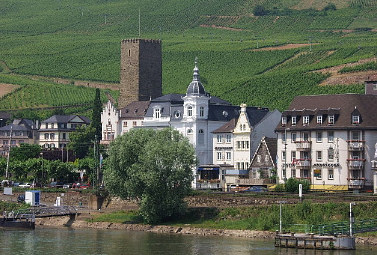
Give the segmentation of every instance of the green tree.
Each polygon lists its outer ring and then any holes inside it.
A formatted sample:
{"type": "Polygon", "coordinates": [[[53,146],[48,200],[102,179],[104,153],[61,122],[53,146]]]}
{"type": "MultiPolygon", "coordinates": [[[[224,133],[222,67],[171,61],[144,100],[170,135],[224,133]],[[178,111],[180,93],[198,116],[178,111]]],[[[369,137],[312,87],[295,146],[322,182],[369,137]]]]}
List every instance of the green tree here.
{"type": "Polygon", "coordinates": [[[54,160],[56,161],[49,161],[47,165],[45,168],[48,174],[48,178],[53,178],[58,181],[68,181],[72,179],[73,179],[74,174],[73,169],[73,165],[71,164],[65,163],[58,160],[54,160]]]}
{"type": "Polygon", "coordinates": [[[41,149],[40,145],[23,143],[18,147],[14,147],[12,148],[10,156],[11,160],[25,161],[29,159],[34,158],[40,157],[41,149]]]}
{"type": "Polygon", "coordinates": [[[85,157],[85,158],[77,160],[77,168],[80,170],[85,170],[86,174],[87,175],[89,179],[89,183],[93,184],[93,179],[94,181],[96,177],[95,166],[95,161],[93,157],[85,157]]]}
{"type": "Polygon", "coordinates": [[[77,158],[83,158],[87,156],[91,147],[93,147],[93,142],[94,138],[95,130],[90,124],[89,126],[76,128],[75,132],[71,133],[70,136],[70,141],[68,145],[68,149],[73,151],[77,158]]]}
{"type": "Polygon", "coordinates": [[[269,11],[263,6],[261,5],[256,5],[253,10],[253,14],[256,16],[261,16],[268,15],[269,11]]]}
{"type": "Polygon", "coordinates": [[[157,223],[180,214],[184,212],[185,208],[184,197],[191,191],[192,171],[196,164],[195,150],[186,138],[177,131],[172,129],[164,129],[159,131],[148,129],[132,129],[131,131],[116,139],[110,146],[109,153],[104,174],[105,184],[111,194],[119,196],[122,198],[133,198],[138,200],[140,205],[140,213],[146,223],[157,223]]]}
{"type": "Polygon", "coordinates": [[[101,140],[102,129],[101,118],[102,108],[102,104],[100,96],[100,91],[97,87],[96,89],[96,93],[95,98],[93,104],[92,120],[91,125],[95,130],[95,135],[97,136],[97,140],[101,140]]]}

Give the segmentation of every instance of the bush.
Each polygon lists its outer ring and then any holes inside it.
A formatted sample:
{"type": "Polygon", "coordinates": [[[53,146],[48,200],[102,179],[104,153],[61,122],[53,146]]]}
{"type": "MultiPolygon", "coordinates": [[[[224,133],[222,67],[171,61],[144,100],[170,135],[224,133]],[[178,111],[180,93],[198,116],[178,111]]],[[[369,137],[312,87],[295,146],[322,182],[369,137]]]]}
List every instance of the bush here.
{"type": "Polygon", "coordinates": [[[256,5],[253,10],[253,14],[256,16],[263,16],[268,15],[269,12],[264,6],[260,5],[256,5]]]}
{"type": "Polygon", "coordinates": [[[299,184],[302,184],[303,192],[307,192],[310,188],[310,183],[306,180],[300,180],[293,178],[289,178],[286,183],[285,186],[286,191],[289,192],[294,193],[298,193],[299,189],[299,184]]]}
{"type": "Polygon", "coordinates": [[[285,185],[281,184],[277,184],[275,187],[274,191],[279,192],[285,192],[285,185]]]}
{"type": "Polygon", "coordinates": [[[323,9],[323,11],[331,11],[329,10],[334,11],[336,10],[336,5],[333,3],[328,3],[323,9]]]}

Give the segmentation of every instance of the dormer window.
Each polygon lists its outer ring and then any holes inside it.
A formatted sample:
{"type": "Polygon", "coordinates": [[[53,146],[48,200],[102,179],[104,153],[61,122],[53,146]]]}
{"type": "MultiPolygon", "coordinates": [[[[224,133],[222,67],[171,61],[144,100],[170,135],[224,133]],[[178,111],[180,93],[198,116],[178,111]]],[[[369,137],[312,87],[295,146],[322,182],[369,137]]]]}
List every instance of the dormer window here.
{"type": "Polygon", "coordinates": [[[318,115],[317,118],[317,124],[322,124],[322,115],[318,115]]]}
{"type": "Polygon", "coordinates": [[[334,115],[329,115],[328,118],[328,123],[329,125],[333,125],[334,123],[334,115]]]}
{"type": "Polygon", "coordinates": [[[287,117],[282,117],[281,123],[283,124],[281,125],[286,125],[287,123],[287,117]]]}
{"type": "Polygon", "coordinates": [[[187,114],[190,118],[193,114],[193,107],[192,106],[188,106],[187,110],[187,114]]]}
{"type": "Polygon", "coordinates": [[[309,123],[309,116],[303,116],[303,123],[304,125],[308,125],[309,123]]]}
{"type": "Polygon", "coordinates": [[[297,120],[296,116],[295,116],[291,118],[291,123],[294,127],[296,125],[297,121],[297,120]]]}
{"type": "Polygon", "coordinates": [[[159,119],[160,119],[161,115],[160,114],[160,108],[155,108],[154,111],[154,118],[159,119]]]}
{"type": "Polygon", "coordinates": [[[360,119],[359,115],[353,115],[352,118],[352,124],[359,124],[360,123],[360,119]]]}

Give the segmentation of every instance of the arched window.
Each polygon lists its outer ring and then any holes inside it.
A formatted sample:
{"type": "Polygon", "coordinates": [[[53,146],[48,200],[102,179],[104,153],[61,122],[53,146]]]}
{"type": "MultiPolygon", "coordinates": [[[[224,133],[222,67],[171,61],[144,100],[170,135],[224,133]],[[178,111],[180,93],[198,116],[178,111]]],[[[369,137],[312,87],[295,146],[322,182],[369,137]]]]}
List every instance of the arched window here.
{"type": "Polygon", "coordinates": [[[193,130],[192,129],[188,129],[187,132],[188,135],[192,135],[193,134],[193,130]]]}
{"type": "Polygon", "coordinates": [[[193,107],[192,106],[188,106],[187,110],[187,114],[190,118],[193,114],[193,107]]]}

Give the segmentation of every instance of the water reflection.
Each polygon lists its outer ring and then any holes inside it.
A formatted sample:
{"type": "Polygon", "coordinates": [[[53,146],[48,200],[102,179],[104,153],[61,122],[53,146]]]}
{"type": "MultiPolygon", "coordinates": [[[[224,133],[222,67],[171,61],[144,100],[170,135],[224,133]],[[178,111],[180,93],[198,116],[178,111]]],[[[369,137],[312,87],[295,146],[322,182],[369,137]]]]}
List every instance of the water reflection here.
{"type": "Polygon", "coordinates": [[[37,229],[33,231],[6,230],[0,231],[0,254],[26,254],[31,255],[36,254],[41,255],[54,254],[58,255],[62,254],[66,255],[75,254],[113,254],[142,255],[146,254],[167,255],[199,255],[204,254],[209,255],[213,254],[220,255],[230,254],[235,255],[248,255],[252,254],[265,255],[357,255],[371,255],[377,254],[377,247],[358,246],[357,251],[332,251],[284,249],[276,248],[274,246],[273,240],[252,240],[239,238],[194,236],[167,234],[158,234],[142,232],[134,232],[115,230],[76,230],[64,228],[62,229],[37,229]]]}

